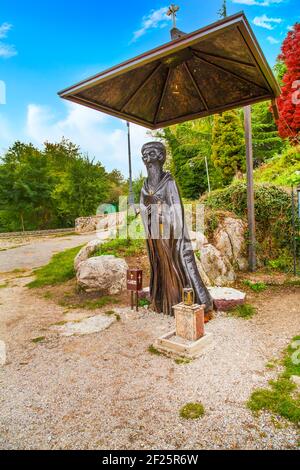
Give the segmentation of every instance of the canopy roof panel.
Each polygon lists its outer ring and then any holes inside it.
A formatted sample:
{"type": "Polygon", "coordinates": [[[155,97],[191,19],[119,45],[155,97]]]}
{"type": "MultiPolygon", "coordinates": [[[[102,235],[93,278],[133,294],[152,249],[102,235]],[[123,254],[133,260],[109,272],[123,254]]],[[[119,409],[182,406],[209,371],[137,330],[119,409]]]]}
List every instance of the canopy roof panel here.
{"type": "Polygon", "coordinates": [[[279,86],[260,48],[252,30],[244,14],[239,13],[179,38],[116,66],[60,92],[61,97],[152,129],[156,129],[180,122],[210,115],[257,102],[276,98],[280,92],[279,86]]]}

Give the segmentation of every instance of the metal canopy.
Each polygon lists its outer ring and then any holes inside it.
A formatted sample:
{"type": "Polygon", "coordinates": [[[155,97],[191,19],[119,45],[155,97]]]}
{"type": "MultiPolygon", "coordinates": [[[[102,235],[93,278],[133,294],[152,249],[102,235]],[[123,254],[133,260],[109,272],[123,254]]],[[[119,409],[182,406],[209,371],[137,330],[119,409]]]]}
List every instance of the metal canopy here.
{"type": "Polygon", "coordinates": [[[239,13],[205,27],[120,64],[60,92],[61,97],[143,126],[154,129],[248,105],[257,102],[276,98],[280,93],[280,88],[263,54],[244,13],[239,13]]]}

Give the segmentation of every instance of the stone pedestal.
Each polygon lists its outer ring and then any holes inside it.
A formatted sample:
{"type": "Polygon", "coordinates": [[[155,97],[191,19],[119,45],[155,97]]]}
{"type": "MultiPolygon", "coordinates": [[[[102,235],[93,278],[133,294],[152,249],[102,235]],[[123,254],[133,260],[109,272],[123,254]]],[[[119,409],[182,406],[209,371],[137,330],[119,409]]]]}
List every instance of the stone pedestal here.
{"type": "Polygon", "coordinates": [[[204,313],[205,305],[201,305],[195,304],[191,306],[188,306],[183,303],[181,303],[173,307],[175,316],[176,328],[176,336],[183,338],[190,341],[196,341],[204,336],[204,313]]]}

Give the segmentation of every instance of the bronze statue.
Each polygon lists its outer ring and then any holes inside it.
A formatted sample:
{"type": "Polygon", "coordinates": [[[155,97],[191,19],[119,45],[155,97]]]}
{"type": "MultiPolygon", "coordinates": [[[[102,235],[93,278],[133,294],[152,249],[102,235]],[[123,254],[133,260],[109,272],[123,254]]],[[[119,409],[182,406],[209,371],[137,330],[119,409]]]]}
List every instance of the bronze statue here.
{"type": "Polygon", "coordinates": [[[205,311],[207,315],[212,309],[212,299],[200,276],[196,263],[184,216],[184,209],[176,183],[170,173],[164,171],[163,166],[166,159],[166,148],[161,142],[149,142],[142,147],[142,157],[147,169],[148,177],[145,181],[142,189],[140,202],[141,214],[147,238],[148,254],[151,268],[150,293],[154,310],[172,315],[172,307],[181,301],[183,288],[190,287],[194,289],[196,303],[207,305],[205,311]]]}

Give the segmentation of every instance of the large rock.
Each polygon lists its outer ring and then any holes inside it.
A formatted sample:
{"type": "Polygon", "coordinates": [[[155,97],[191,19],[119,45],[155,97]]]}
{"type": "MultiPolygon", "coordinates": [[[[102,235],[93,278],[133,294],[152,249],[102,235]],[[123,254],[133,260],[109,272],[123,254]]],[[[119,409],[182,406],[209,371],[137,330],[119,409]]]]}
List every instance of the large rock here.
{"type": "Polygon", "coordinates": [[[221,253],[224,256],[228,259],[233,266],[237,266],[238,270],[243,270],[247,269],[247,259],[245,256],[246,247],[245,244],[245,240],[246,224],[240,219],[236,219],[232,217],[225,217],[218,227],[214,234],[214,245],[221,253]]]}
{"type": "Polygon", "coordinates": [[[101,215],[98,216],[84,217],[77,218],[75,221],[75,232],[78,233],[87,233],[96,231],[98,223],[104,217],[101,215]]]}
{"type": "Polygon", "coordinates": [[[235,273],[231,264],[227,258],[223,256],[221,252],[211,244],[207,244],[202,246],[200,250],[198,251],[199,259],[197,263],[200,274],[202,276],[203,282],[207,285],[213,285],[222,286],[235,281],[236,277],[235,273]]]}
{"type": "Polygon", "coordinates": [[[78,268],[78,267],[81,262],[85,261],[92,256],[93,252],[94,254],[103,242],[102,240],[98,239],[94,239],[89,242],[81,249],[77,255],[74,260],[74,267],[76,272],[78,268]]]}
{"type": "Polygon", "coordinates": [[[194,251],[197,251],[201,249],[203,245],[208,244],[208,241],[206,237],[203,233],[199,231],[195,232],[196,231],[190,231],[189,233],[192,246],[194,251]]]}
{"type": "Polygon", "coordinates": [[[229,310],[239,305],[244,304],[246,296],[244,292],[231,288],[227,287],[209,287],[208,289],[213,300],[215,310],[224,311],[229,310]]]}
{"type": "Polygon", "coordinates": [[[81,262],[78,266],[76,275],[79,286],[88,291],[98,291],[104,295],[113,295],[118,294],[126,288],[126,277],[128,266],[125,260],[111,255],[104,255],[106,256],[93,257],[81,262]]]}

